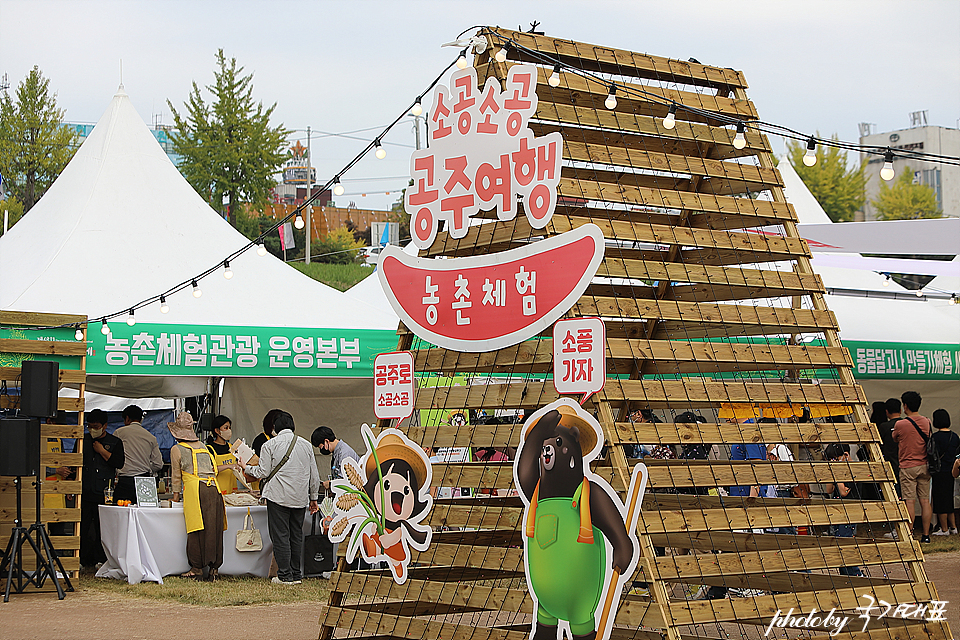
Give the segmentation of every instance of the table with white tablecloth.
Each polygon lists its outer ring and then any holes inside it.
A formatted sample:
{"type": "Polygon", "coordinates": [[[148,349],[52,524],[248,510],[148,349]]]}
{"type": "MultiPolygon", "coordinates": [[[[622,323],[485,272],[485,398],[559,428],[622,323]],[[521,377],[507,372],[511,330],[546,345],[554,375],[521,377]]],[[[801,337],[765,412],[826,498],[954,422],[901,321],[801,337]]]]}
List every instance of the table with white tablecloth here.
{"type": "MultiPolygon", "coordinates": [[[[163,576],[179,575],[190,569],[186,554],[186,532],[182,504],[175,503],[169,508],[101,505],[99,509],[102,543],[108,559],[97,572],[97,577],[125,579],[131,584],[147,581],[162,583],[163,576]]],[[[266,506],[255,505],[249,508],[255,525],[261,532],[263,545],[260,552],[238,552],[235,545],[237,531],[242,528],[248,507],[226,507],[228,528],[224,533],[224,559],[218,573],[225,575],[246,575],[268,577],[272,556],[272,544],[268,531],[266,506]]],[[[311,519],[307,512],[303,530],[309,534],[311,519]]]]}

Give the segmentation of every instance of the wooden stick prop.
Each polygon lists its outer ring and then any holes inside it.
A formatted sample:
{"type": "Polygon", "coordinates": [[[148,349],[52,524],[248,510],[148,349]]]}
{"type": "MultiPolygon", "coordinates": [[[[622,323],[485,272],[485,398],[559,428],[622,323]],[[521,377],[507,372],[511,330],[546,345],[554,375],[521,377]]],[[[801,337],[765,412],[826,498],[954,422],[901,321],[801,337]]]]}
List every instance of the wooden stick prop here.
{"type": "MultiPolygon", "coordinates": [[[[630,538],[636,540],[636,528],[643,497],[647,483],[648,471],[644,463],[638,463],[633,470],[628,494],[626,528],[630,538]]],[[[622,590],[619,584],[620,573],[615,569],[608,585],[602,610],[599,617],[596,638],[602,640],[608,636],[608,626],[612,627],[613,619],[611,612],[616,610],[622,590]]],[[[639,547],[635,549],[639,554],[639,547]]]]}

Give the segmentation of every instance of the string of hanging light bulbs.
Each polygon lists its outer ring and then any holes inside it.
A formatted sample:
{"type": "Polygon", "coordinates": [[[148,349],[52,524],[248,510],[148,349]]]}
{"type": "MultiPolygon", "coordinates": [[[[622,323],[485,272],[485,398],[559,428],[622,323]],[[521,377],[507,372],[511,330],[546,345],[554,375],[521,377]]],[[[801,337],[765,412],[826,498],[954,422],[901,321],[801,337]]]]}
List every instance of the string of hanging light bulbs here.
{"type": "Polygon", "coordinates": [[[817,147],[822,145],[884,157],[884,163],[879,173],[881,178],[886,181],[892,180],[895,175],[893,161],[897,158],[921,160],[956,166],[960,166],[960,157],[866,145],[833,139],[825,139],[797,131],[785,126],[760,120],[746,120],[725,114],[679,103],[647,91],[640,85],[613,82],[596,73],[575,67],[558,58],[538,50],[529,48],[497,32],[484,30],[480,34],[495,37],[500,45],[493,58],[498,62],[505,63],[512,50],[519,57],[532,58],[552,70],[547,82],[552,87],[558,87],[562,81],[561,73],[566,72],[586,78],[609,87],[604,106],[612,111],[618,107],[617,94],[640,98],[667,108],[667,113],[661,122],[664,129],[671,130],[676,126],[678,112],[684,112],[736,127],[736,133],[731,145],[739,151],[747,146],[746,130],[749,129],[807,143],[802,160],[805,166],[814,166],[817,161],[817,147]]]}
{"type": "MultiPolygon", "coordinates": [[[[331,189],[335,195],[340,196],[345,192],[341,178],[372,150],[377,159],[384,159],[387,155],[381,141],[407,114],[422,115],[422,100],[442,79],[445,74],[463,58],[462,52],[460,56],[445,67],[415,99],[413,103],[401,112],[390,124],[386,125],[372,141],[318,190],[303,201],[296,209],[264,231],[255,239],[230,254],[209,268],[183,281],[161,293],[142,300],[128,308],[90,320],[91,324],[100,321],[100,332],[105,335],[111,333],[109,321],[125,315],[127,326],[134,326],[136,322],[135,311],[155,303],[159,302],[161,313],[167,314],[170,309],[168,298],[189,287],[194,298],[201,298],[202,292],[199,283],[204,278],[221,269],[225,279],[230,280],[234,276],[230,261],[254,248],[259,256],[265,256],[267,252],[264,242],[265,238],[292,219],[295,227],[301,230],[305,225],[302,213],[303,209],[312,205],[326,190],[331,189]]],[[[78,341],[84,339],[83,323],[67,323],[59,325],[30,327],[34,330],[41,330],[63,328],[75,328],[75,337],[78,341]]]]}
{"type": "MultiPolygon", "coordinates": [[[[894,157],[920,159],[960,166],[960,158],[927,153],[870,146],[807,135],[784,126],[759,120],[744,120],[725,114],[678,103],[646,91],[639,85],[611,82],[592,72],[577,68],[538,50],[528,48],[501,34],[480,27],[479,36],[490,35],[497,39],[500,47],[493,56],[497,62],[505,63],[511,49],[521,52],[547,66],[552,66],[552,72],[548,79],[549,86],[558,87],[562,81],[561,72],[571,73],[608,86],[608,94],[603,104],[607,109],[614,110],[618,107],[617,91],[629,97],[641,97],[645,100],[666,107],[668,112],[662,120],[663,127],[668,130],[675,129],[677,112],[683,111],[736,127],[736,133],[731,144],[739,151],[747,146],[746,128],[806,142],[807,148],[802,160],[806,166],[815,166],[817,145],[821,145],[883,156],[885,161],[879,175],[886,181],[894,177],[894,157]]],[[[423,112],[422,100],[440,81],[450,68],[465,69],[469,64],[468,54],[471,46],[467,46],[415,99],[413,103],[388,125],[359,153],[321,188],[308,198],[292,212],[261,233],[258,237],[206,270],[180,283],[160,294],[149,297],[126,309],[99,317],[102,334],[110,334],[109,321],[127,313],[126,322],[129,326],[135,326],[135,311],[159,301],[161,314],[169,312],[167,298],[189,287],[195,299],[203,296],[198,282],[223,267],[223,276],[229,280],[234,276],[229,262],[254,247],[258,255],[265,256],[267,252],[264,242],[265,237],[292,219],[295,228],[302,229],[305,225],[301,210],[313,203],[325,191],[331,188],[335,196],[342,196],[345,191],[340,178],[372,150],[378,159],[384,159],[387,155],[381,140],[407,115],[421,116],[423,112]]],[[[74,327],[76,340],[83,340],[82,323],[67,323],[61,325],[33,328],[40,329],[74,327]]]]}

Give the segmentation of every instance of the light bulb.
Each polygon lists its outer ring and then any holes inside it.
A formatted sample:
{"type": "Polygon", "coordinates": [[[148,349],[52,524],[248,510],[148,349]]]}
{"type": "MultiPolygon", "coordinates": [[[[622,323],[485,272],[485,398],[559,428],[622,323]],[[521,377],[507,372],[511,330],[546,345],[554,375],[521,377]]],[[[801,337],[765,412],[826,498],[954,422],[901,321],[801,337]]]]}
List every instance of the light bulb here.
{"type": "Polygon", "coordinates": [[[192,279],[193,295],[196,299],[202,296],[202,292],[198,286],[197,281],[192,279]]]}
{"type": "Polygon", "coordinates": [[[110,333],[110,329],[106,319],[105,317],[102,321],[101,333],[104,335],[108,335],[110,333]]]}
{"type": "Polygon", "coordinates": [[[259,256],[263,256],[267,254],[267,250],[263,242],[261,242],[257,244],[257,252],[259,256]]]}
{"type": "Polygon", "coordinates": [[[499,49],[495,55],[496,62],[502,63],[506,61],[507,57],[507,53],[506,44],[505,46],[499,49]]]}
{"type": "Polygon", "coordinates": [[[165,314],[169,312],[169,306],[166,301],[165,296],[161,296],[160,299],[160,309],[161,313],[165,314]]]}
{"type": "Polygon", "coordinates": [[[663,119],[663,127],[669,130],[674,129],[676,125],[675,116],[677,109],[677,105],[671,105],[668,112],[667,116],[663,119]]]}
{"type": "Polygon", "coordinates": [[[888,181],[892,180],[895,174],[893,163],[893,155],[892,151],[888,151],[885,153],[884,164],[880,172],[880,176],[883,180],[888,181]]]}
{"type": "Polygon", "coordinates": [[[339,178],[335,178],[333,191],[334,195],[338,196],[342,196],[344,193],[344,187],[340,182],[339,178]]]}
{"type": "Polygon", "coordinates": [[[737,149],[743,149],[746,145],[746,141],[744,133],[745,131],[745,126],[742,122],[738,122],[737,127],[737,132],[735,137],[733,141],[733,146],[737,149]]]}
{"type": "Polygon", "coordinates": [[[299,211],[298,211],[294,221],[294,227],[297,229],[303,229],[305,225],[304,220],[299,211]]]}
{"type": "Polygon", "coordinates": [[[922,298],[924,294],[922,289],[917,289],[915,293],[915,294],[918,298],[922,298]]]}
{"type": "Polygon", "coordinates": [[[136,321],[134,315],[134,310],[131,308],[129,312],[128,316],[126,320],[126,324],[131,327],[135,325],[136,321]]]}
{"type": "Polygon", "coordinates": [[[612,110],[616,108],[617,104],[617,99],[615,95],[616,91],[615,85],[610,85],[609,94],[605,100],[604,104],[606,108],[612,110]]]}
{"type": "Polygon", "coordinates": [[[817,162],[816,149],[816,143],[813,137],[810,137],[807,143],[807,149],[802,159],[804,165],[810,167],[814,166],[817,162]]]}
{"type": "Polygon", "coordinates": [[[958,304],[958,298],[956,294],[953,294],[950,299],[949,302],[950,305],[954,305],[958,304]]]}
{"type": "Polygon", "coordinates": [[[420,116],[423,112],[420,98],[417,98],[415,103],[410,112],[414,116],[420,116]]]}
{"type": "Polygon", "coordinates": [[[386,150],[382,146],[378,140],[375,147],[376,149],[375,154],[377,158],[383,160],[386,156],[386,150]]]}
{"type": "Polygon", "coordinates": [[[224,272],[223,274],[225,279],[231,279],[234,275],[232,270],[230,266],[229,260],[224,260],[224,272]]]}
{"type": "MultiPolygon", "coordinates": [[[[79,341],[84,339],[84,334],[82,329],[78,327],[76,330],[75,335],[75,339],[79,341]]],[[[951,304],[953,304],[953,302],[951,299],[951,304]]]]}
{"type": "Polygon", "coordinates": [[[469,64],[467,58],[467,49],[464,49],[461,53],[460,57],[457,59],[456,64],[457,68],[462,70],[466,68],[469,64]]]}
{"type": "Polygon", "coordinates": [[[560,66],[558,63],[554,68],[553,72],[548,79],[548,84],[552,87],[558,87],[561,81],[560,72],[560,66]]]}
{"type": "Polygon", "coordinates": [[[886,275],[884,280],[883,282],[883,286],[885,287],[889,287],[890,281],[891,279],[889,275],[886,275]]]}

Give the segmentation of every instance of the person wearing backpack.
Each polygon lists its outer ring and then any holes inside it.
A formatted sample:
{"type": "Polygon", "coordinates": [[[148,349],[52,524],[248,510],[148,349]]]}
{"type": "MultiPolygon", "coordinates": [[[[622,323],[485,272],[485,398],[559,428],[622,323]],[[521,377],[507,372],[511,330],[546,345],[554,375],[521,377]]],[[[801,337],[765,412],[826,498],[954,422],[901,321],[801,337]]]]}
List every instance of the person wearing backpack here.
{"type": "Polygon", "coordinates": [[[930,501],[930,483],[931,475],[927,465],[933,462],[928,456],[927,444],[931,436],[931,424],[927,418],[918,413],[922,401],[920,394],[914,391],[907,391],[901,395],[904,417],[895,424],[893,432],[893,439],[899,446],[900,477],[902,497],[905,500],[912,528],[916,517],[914,500],[918,498],[921,508],[922,534],[920,543],[930,543],[930,529],[932,517],[932,507],[930,501]]]}
{"type": "Polygon", "coordinates": [[[932,475],[932,483],[931,500],[933,512],[937,514],[940,530],[931,534],[942,536],[957,533],[957,529],[953,503],[954,483],[952,468],[955,459],[960,451],[960,436],[950,429],[951,424],[949,413],[943,409],[938,409],[932,413],[932,424],[936,430],[932,436],[936,443],[940,459],[940,471],[932,475]]]}

